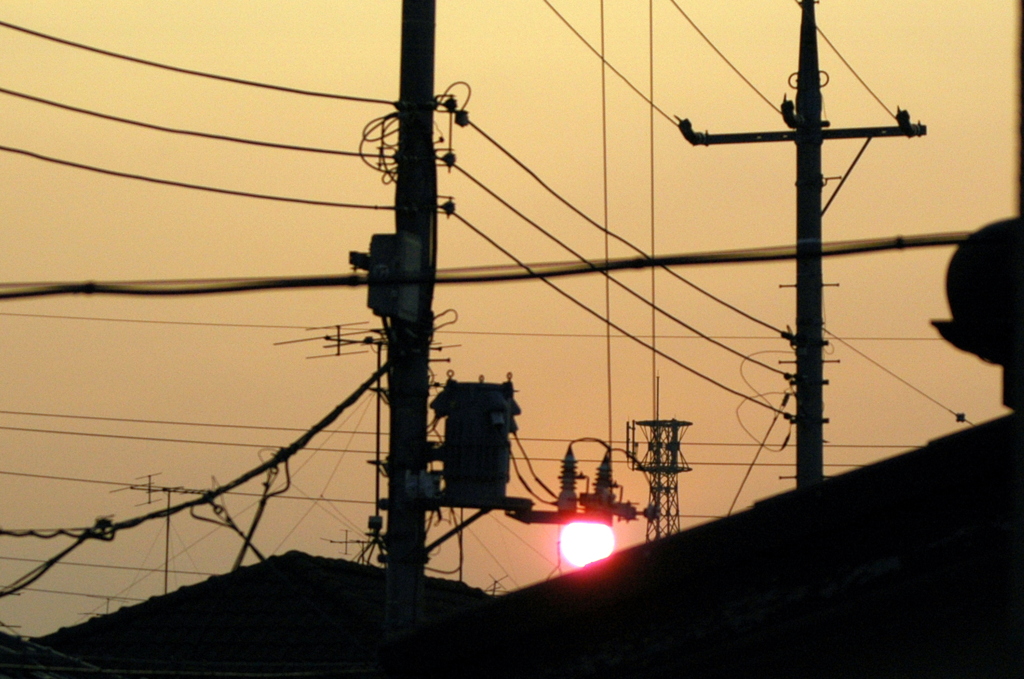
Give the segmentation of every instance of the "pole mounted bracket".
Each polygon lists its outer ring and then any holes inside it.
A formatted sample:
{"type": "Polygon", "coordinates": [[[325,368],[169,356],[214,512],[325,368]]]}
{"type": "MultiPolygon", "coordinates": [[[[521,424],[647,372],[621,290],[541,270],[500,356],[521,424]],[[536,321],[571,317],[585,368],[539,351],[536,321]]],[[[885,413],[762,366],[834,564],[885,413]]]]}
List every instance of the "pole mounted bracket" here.
{"type": "Polygon", "coordinates": [[[908,137],[923,136],[927,133],[927,127],[919,122],[915,124],[910,122],[910,115],[908,111],[898,108],[896,118],[898,126],[904,135],[908,137]]]}
{"type": "Polygon", "coordinates": [[[695,146],[700,145],[708,145],[707,137],[707,133],[696,132],[693,128],[691,121],[688,119],[681,119],[677,117],[678,126],[684,137],[690,144],[695,146]]]}

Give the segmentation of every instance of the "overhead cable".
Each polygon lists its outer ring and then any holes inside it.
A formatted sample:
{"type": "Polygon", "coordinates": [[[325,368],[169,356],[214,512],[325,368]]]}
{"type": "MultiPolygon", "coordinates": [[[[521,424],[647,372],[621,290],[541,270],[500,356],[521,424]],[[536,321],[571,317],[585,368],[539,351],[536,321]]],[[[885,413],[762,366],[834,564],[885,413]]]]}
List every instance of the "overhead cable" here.
{"type": "MultiPolygon", "coordinates": [[[[583,310],[614,329],[621,334],[635,341],[647,349],[655,352],[663,358],[697,377],[714,385],[727,392],[775,412],[778,412],[774,407],[727,386],[711,377],[689,366],[629,332],[609,318],[605,317],[556,285],[545,277],[541,277],[542,281],[555,291],[583,310]]],[[[458,213],[454,213],[453,216],[482,238],[515,262],[521,267],[531,273],[530,267],[458,213]]]]}
{"type": "MultiPolygon", "coordinates": [[[[306,430],[301,428],[217,423],[207,423],[129,418],[123,418],[31,412],[27,411],[0,411],[0,414],[119,422],[237,429],[301,432],[306,430]]],[[[6,474],[39,478],[97,483],[120,486],[131,486],[125,482],[103,481],[13,472],[0,471],[0,475],[6,474]]],[[[905,450],[914,447],[912,444],[846,444],[826,443],[825,446],[834,448],[897,449],[905,450]]],[[[715,446],[748,447],[755,444],[747,442],[732,442],[694,441],[686,440],[679,443],[684,446],[702,447],[715,446]]],[[[575,439],[540,437],[517,437],[524,441],[548,443],[568,443],[575,439]]],[[[369,430],[349,430],[327,429],[322,433],[339,434],[359,434],[373,437],[376,432],[369,430]]],[[[317,451],[332,452],[343,452],[357,454],[375,454],[375,451],[365,450],[341,449],[318,447],[317,451]]],[[[362,502],[336,499],[326,499],[338,502],[362,502]]],[[[603,334],[593,334],[593,338],[604,338],[603,334]]],[[[611,441],[616,445],[625,443],[621,441],[611,441]]],[[[756,337],[750,339],[773,339],[765,337],[756,337]]],[[[857,340],[871,338],[844,338],[857,340]]]]}
{"type": "MultiPolygon", "coordinates": [[[[302,325],[282,325],[168,320],[52,314],[11,312],[0,312],[0,317],[29,318],[60,320],[105,322],[117,323],[171,325],[225,328],[278,329],[305,330],[333,328],[335,326],[323,326],[323,328],[312,328],[302,325]]],[[[435,334],[573,338],[603,338],[604,334],[562,332],[547,332],[464,330],[435,330],[435,334]]],[[[864,335],[842,337],[850,341],[919,341],[936,342],[945,341],[939,336],[889,336],[864,335]]],[[[714,339],[727,340],[768,340],[775,339],[776,335],[714,335],[714,339]]],[[[680,340],[701,339],[698,335],[689,335],[658,333],[658,339],[676,339],[680,340]]],[[[12,411],[0,411],[0,414],[26,414],[12,411]]],[[[297,427],[291,430],[300,431],[297,427]]]]}
{"type": "MultiPolygon", "coordinates": [[[[851,73],[874,99],[889,115],[895,119],[896,115],[891,110],[866,83],[825,34],[819,26],[815,26],[818,34],[847,68],[851,73]]],[[[801,8],[801,0],[794,0],[794,3],[801,8]]]]}
{"type": "Polygon", "coordinates": [[[972,426],[975,424],[967,419],[965,413],[956,411],[934,398],[908,381],[852,345],[847,341],[835,335],[829,331],[825,330],[826,334],[870,363],[925,398],[949,413],[953,415],[958,423],[965,423],[972,426]]]}
{"type": "MultiPolygon", "coordinates": [[[[264,450],[276,447],[270,445],[238,442],[186,439],[120,434],[33,428],[0,425],[0,431],[10,431],[28,433],[55,434],[97,438],[125,440],[210,446],[246,448],[264,450]]],[[[341,453],[354,452],[367,453],[373,451],[353,451],[348,449],[328,448],[319,448],[325,452],[336,452],[341,453]]]]}
{"type": "MultiPolygon", "coordinates": [[[[757,464],[759,456],[766,446],[768,438],[778,421],[780,415],[778,410],[773,417],[765,434],[759,443],[756,451],[737,490],[727,513],[727,516],[731,516],[741,494],[754,468],[757,464]]],[[[779,409],[784,410],[793,392],[787,391],[784,396],[779,409]]]]}
{"type": "Polygon", "coordinates": [[[122,521],[114,522],[105,517],[98,519],[93,526],[81,529],[58,529],[54,531],[42,532],[31,530],[0,530],[0,535],[48,538],[59,536],[75,537],[69,546],[10,584],[0,588],[0,598],[11,595],[33,584],[67,555],[86,542],[93,540],[112,541],[118,532],[132,528],[152,520],[167,518],[182,511],[202,505],[213,504],[216,499],[255,478],[286,463],[293,456],[308,445],[311,440],[329,426],[367,391],[373,387],[376,382],[390,367],[390,363],[385,363],[348,397],[290,445],[281,448],[265,462],[249,470],[232,481],[205,492],[199,497],[122,521]]]}
{"type": "MultiPolygon", "coordinates": [[[[85,567],[112,570],[124,570],[138,572],[146,572],[155,574],[164,572],[163,567],[126,566],[113,564],[92,563],[72,561],[62,561],[60,565],[62,566],[85,567]]],[[[169,569],[168,572],[177,575],[191,575],[196,576],[211,577],[219,574],[212,572],[193,571],[176,569],[169,569]]],[[[46,562],[40,559],[6,556],[0,556],[0,560],[9,561],[40,564],[46,562]]]]}
{"type": "Polygon", "coordinates": [[[769,100],[720,50],[697,25],[685,11],[677,4],[676,0],[670,0],[671,3],[691,26],[712,49],[733,71],[738,76],[770,107],[776,112],[781,114],[780,108],[769,100]]]}
{"type": "MultiPolygon", "coordinates": [[[[306,430],[302,428],[261,425],[245,425],[221,423],[195,422],[172,420],[162,420],[84,415],[52,413],[47,413],[28,411],[0,410],[0,415],[7,415],[97,421],[126,423],[199,427],[263,431],[292,432],[301,432],[306,430]]],[[[365,431],[332,429],[334,430],[325,430],[325,433],[336,434],[358,434],[371,435],[375,432],[365,431]]],[[[323,448],[319,450],[333,450],[323,448]]],[[[335,452],[343,452],[339,449],[335,452]]],[[[201,443],[209,443],[205,441],[201,443]]]]}
{"type": "MultiPolygon", "coordinates": [[[[607,232],[609,236],[628,247],[641,256],[650,257],[651,255],[623,237],[611,231],[591,218],[549,185],[509,150],[470,120],[469,125],[536,181],[541,187],[592,226],[602,231],[607,232]]],[[[717,303],[754,322],[781,335],[782,330],[738,308],[713,294],[672,270],[662,266],[661,268],[674,278],[717,303]]]]}
{"type": "MultiPolygon", "coordinates": [[[[440,270],[434,277],[410,276],[397,276],[374,283],[412,284],[430,280],[438,284],[462,284],[492,282],[506,282],[598,274],[608,271],[646,269],[652,267],[768,262],[791,260],[801,257],[794,245],[762,248],[718,251],[653,257],[615,259],[592,266],[569,262],[440,270]]],[[[73,294],[101,294],[135,296],[169,296],[200,295],[275,290],[366,286],[370,279],[364,274],[347,274],[272,278],[246,278],[120,282],[47,283],[0,283],[0,300],[73,294]]],[[[972,232],[947,232],[919,235],[834,242],[822,244],[822,257],[829,257],[887,251],[956,245],[966,240],[972,232]]]]}
{"type": "MultiPolygon", "coordinates": [[[[751,362],[779,375],[786,375],[785,372],[756,359],[750,357],[720,341],[713,338],[661,307],[623,282],[604,272],[607,281],[613,283],[628,294],[682,327],[694,333],[701,338],[721,348],[738,357],[751,362]]],[[[582,263],[597,269],[600,263],[589,260],[566,243],[528,217],[495,192],[477,179],[457,163],[453,167],[470,180],[474,184],[524,221],[574,256],[582,263]]],[[[608,297],[606,289],[606,316],[607,312],[608,297]]],[[[606,341],[610,344],[610,337],[606,337],[606,341]]]]}
{"type": "Polygon", "coordinates": [[[195,70],[166,64],[103,49],[33,30],[8,22],[0,21],[0,26],[12,30],[67,46],[118,59],[182,74],[293,94],[356,102],[389,105],[394,105],[394,102],[388,100],[338,94],[267,83],[195,70]]]}
{"type": "Polygon", "coordinates": [[[53,107],[110,121],[168,133],[270,148],[314,153],[355,157],[362,157],[360,153],[356,152],[271,142],[164,126],[122,117],[82,108],[0,87],[0,93],[53,107]]]}
{"type": "Polygon", "coordinates": [[[242,323],[209,322],[150,319],[138,319],[71,315],[15,312],[0,312],[0,317],[10,317],[84,321],[113,322],[135,324],[148,324],[227,328],[266,329],[311,330],[309,326],[242,323]]]}
{"type": "Polygon", "coordinates": [[[542,0],[551,10],[576,36],[590,51],[602,61],[604,65],[623,81],[626,85],[649,105],[653,107],[659,114],[675,126],[677,125],[675,119],[659,107],[606,59],[600,50],[591,45],[575,27],[553,6],[549,0],[542,0]]]}
{"type": "Polygon", "coordinates": [[[817,32],[850,72],[881,107],[892,117],[896,120],[897,116],[891,110],[862,78],[824,33],[820,27],[817,27],[817,32]]]}
{"type": "Polygon", "coordinates": [[[17,154],[48,162],[116,177],[136,180],[163,185],[228,195],[274,201],[335,208],[346,208],[372,210],[394,210],[394,206],[347,203],[271,195],[188,183],[113,170],[52,157],[22,149],[0,145],[0,151],[17,154]]]}
{"type": "MultiPolygon", "coordinates": [[[[130,489],[134,488],[145,489],[144,485],[129,483],[118,481],[62,476],[0,470],[0,475],[43,480],[71,482],[98,485],[115,486],[119,489],[130,489]]],[[[279,495],[278,499],[296,500],[344,504],[376,505],[372,500],[360,500],[325,497],[315,497],[292,495],[279,495]]],[[[261,493],[254,493],[235,490],[227,494],[243,497],[261,497],[261,493]]],[[[363,454],[372,454],[372,451],[351,451],[363,454]]]]}

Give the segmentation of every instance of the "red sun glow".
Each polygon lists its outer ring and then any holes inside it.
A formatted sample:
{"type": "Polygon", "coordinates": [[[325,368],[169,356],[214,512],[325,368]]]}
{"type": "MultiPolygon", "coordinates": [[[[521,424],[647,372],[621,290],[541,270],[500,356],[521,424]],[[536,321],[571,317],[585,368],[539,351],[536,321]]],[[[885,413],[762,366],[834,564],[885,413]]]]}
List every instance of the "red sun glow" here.
{"type": "Polygon", "coordinates": [[[561,531],[560,548],[563,557],[574,566],[581,567],[593,562],[603,559],[610,555],[614,549],[615,543],[614,534],[611,527],[601,523],[583,522],[575,522],[564,526],[561,531]]]}

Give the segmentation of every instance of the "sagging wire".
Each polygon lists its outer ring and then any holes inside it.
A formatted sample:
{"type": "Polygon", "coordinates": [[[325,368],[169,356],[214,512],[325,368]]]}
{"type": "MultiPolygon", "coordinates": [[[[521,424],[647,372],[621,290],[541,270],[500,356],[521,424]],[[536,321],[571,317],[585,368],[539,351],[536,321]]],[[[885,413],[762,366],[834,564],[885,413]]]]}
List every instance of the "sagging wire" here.
{"type": "MultiPolygon", "coordinates": [[[[448,124],[447,147],[438,150],[442,152],[439,158],[450,171],[455,162],[454,145],[453,137],[455,125],[462,127],[468,125],[468,113],[466,109],[472,94],[471,86],[463,81],[457,81],[448,86],[442,94],[435,97],[435,106],[439,111],[448,113],[448,124]],[[466,95],[460,108],[458,99],[452,91],[460,87],[466,88],[466,95]]],[[[445,139],[441,134],[440,143],[444,143],[445,139]]]]}
{"type": "MultiPolygon", "coordinates": [[[[532,497],[539,502],[545,504],[554,506],[558,503],[545,499],[537,494],[523,476],[520,470],[514,453],[511,453],[510,456],[515,474],[521,484],[531,497],[532,497]]],[[[557,498],[546,486],[543,486],[545,490],[553,496],[557,498]]],[[[535,476],[535,480],[539,481],[535,476]]]]}
{"type": "Polygon", "coordinates": [[[311,440],[329,426],[349,407],[357,401],[390,367],[389,361],[376,371],[349,396],[290,445],[280,448],[270,459],[227,483],[205,492],[200,497],[115,523],[108,517],[99,517],[93,526],[82,529],[59,529],[56,535],[34,535],[35,531],[13,531],[0,529],[0,536],[39,537],[48,539],[59,534],[75,538],[73,543],[35,568],[0,589],[0,598],[12,595],[26,588],[44,575],[66,556],[86,542],[93,540],[112,541],[118,532],[131,529],[155,519],[164,519],[185,510],[204,505],[212,505],[221,496],[268,471],[285,463],[293,456],[306,447],[311,440]]]}
{"type": "Polygon", "coordinates": [[[609,325],[622,335],[630,339],[697,377],[716,386],[725,391],[743,399],[749,400],[770,410],[774,408],[722,383],[686,364],[631,333],[621,326],[606,318],[560,287],[543,275],[539,275],[528,265],[458,213],[453,213],[453,216],[494,247],[511,259],[531,277],[538,278],[556,292],[601,322],[609,325]]]}
{"type": "Polygon", "coordinates": [[[532,463],[518,436],[518,433],[514,431],[512,434],[517,446],[519,449],[526,463],[531,475],[534,479],[548,494],[557,499],[558,495],[550,489],[536,473],[532,467],[532,463]]]}
{"type": "Polygon", "coordinates": [[[2,27],[56,43],[101,55],[182,74],[293,94],[372,104],[395,105],[394,102],[382,99],[347,95],[297,88],[250,80],[195,70],[153,61],[84,44],[37,31],[7,22],[0,21],[2,27]]]}
{"type": "Polygon", "coordinates": [[[395,112],[373,119],[364,126],[359,145],[359,154],[365,164],[382,173],[382,181],[385,185],[397,181],[398,162],[396,156],[399,147],[400,113],[395,112]]]}
{"type": "MultiPolygon", "coordinates": [[[[463,531],[458,529],[456,536],[458,547],[458,565],[454,568],[449,570],[445,570],[427,566],[424,567],[426,571],[436,574],[443,575],[458,575],[461,583],[463,580],[464,556],[464,548],[463,531]]],[[[454,508],[449,508],[449,519],[448,523],[458,526],[464,522],[464,509],[460,507],[460,517],[456,518],[454,508]]]]}
{"type": "MultiPolygon", "coordinates": [[[[771,406],[770,402],[767,397],[787,393],[778,391],[764,392],[759,391],[751,382],[744,373],[744,368],[746,360],[739,365],[739,374],[742,380],[753,393],[753,398],[766,405],[771,406]]],[[[740,401],[735,410],[736,419],[740,427],[754,443],[758,443],[760,440],[754,433],[749,430],[743,422],[740,411],[747,401],[740,401]]],[[[793,425],[793,421],[789,419],[790,425],[790,429],[780,447],[776,449],[769,447],[772,452],[779,452],[785,448],[792,432],[793,425]]],[[[790,352],[771,350],[764,350],[750,355],[751,357],[766,354],[775,354],[790,355],[790,352]]]]}
{"type": "MultiPolygon", "coordinates": [[[[790,439],[794,425],[793,420],[787,417],[789,424],[789,429],[781,444],[777,447],[768,446],[752,432],[747,427],[743,422],[740,411],[747,401],[741,401],[737,406],[734,412],[739,426],[750,439],[761,447],[767,448],[771,452],[780,452],[786,448],[790,439]]],[[[784,401],[788,401],[787,395],[791,393],[791,390],[784,392],[768,392],[758,393],[753,396],[770,407],[770,403],[767,398],[769,396],[783,395],[784,401]]]]}
{"type": "Polygon", "coordinates": [[[252,544],[252,538],[262,517],[269,499],[287,492],[291,486],[291,477],[289,461],[285,460],[283,466],[285,473],[285,484],[281,489],[271,492],[272,487],[279,473],[280,467],[274,467],[267,470],[267,475],[263,485],[263,493],[257,505],[256,511],[248,532],[244,537],[244,541],[232,568],[232,572],[240,567],[247,552],[252,549],[261,562],[265,560],[252,544]]]}
{"type": "MultiPolygon", "coordinates": [[[[189,513],[191,517],[197,520],[209,523],[219,527],[225,527],[230,529],[235,533],[245,542],[246,534],[238,525],[231,516],[226,505],[222,502],[211,502],[209,506],[214,513],[216,518],[205,517],[195,512],[199,507],[194,507],[190,508],[189,513]]],[[[266,558],[255,546],[250,544],[250,548],[262,562],[266,558]]]]}
{"type": "Polygon", "coordinates": [[[259,193],[190,183],[115,170],[76,162],[60,158],[49,156],[25,149],[0,145],[0,151],[19,155],[50,163],[114,177],[139,181],[160,185],[246,198],[324,207],[372,210],[395,210],[395,206],[364,204],[319,200],[259,193]]]}
{"type": "MultiPolygon", "coordinates": [[[[408,284],[431,282],[439,285],[550,279],[615,271],[648,269],[654,267],[690,266],[785,261],[802,258],[795,246],[782,246],[679,254],[654,257],[616,258],[607,263],[554,262],[529,264],[515,257],[515,265],[452,268],[417,276],[396,276],[379,283],[408,284]]],[[[184,296],[222,294],[226,293],[342,287],[362,287],[369,284],[369,277],[361,274],[328,275],[311,276],[96,282],[16,282],[0,283],[0,300],[8,299],[78,294],[92,295],[101,294],[135,296],[184,296]]],[[[973,232],[935,233],[823,243],[821,257],[833,257],[896,250],[904,250],[958,245],[967,239],[973,232]]],[[[454,210],[448,215],[466,223],[454,210]]]]}
{"type": "Polygon", "coordinates": [[[56,108],[109,121],[167,133],[269,148],[323,154],[356,157],[361,156],[358,152],[273,142],[171,127],[141,121],[74,106],[9,89],[0,86],[0,93],[56,108]]]}
{"type": "MultiPolygon", "coordinates": [[[[475,130],[538,183],[545,190],[593,227],[603,231],[606,228],[598,223],[556,191],[505,147],[474,123],[469,122],[467,117],[467,124],[475,130]]],[[[672,277],[719,304],[748,319],[776,333],[781,334],[782,330],[744,311],[720,298],[664,265],[657,265],[672,277]]],[[[609,235],[641,256],[654,261],[655,257],[616,233],[608,231],[609,235]]]]}
{"type": "MultiPolygon", "coordinates": [[[[713,338],[665,309],[605,271],[606,284],[614,283],[617,287],[647,306],[653,311],[659,313],[668,319],[695,334],[699,337],[740,358],[750,360],[764,368],[788,379],[788,374],[774,367],[752,359],[722,342],[713,338]]],[[[535,229],[574,256],[583,264],[591,267],[596,270],[601,266],[601,262],[593,262],[516,208],[495,192],[478,180],[460,165],[453,166],[474,184],[535,229]]],[[[607,315],[608,298],[606,294],[606,317],[607,315]]],[[[606,250],[605,265],[609,261],[606,250]]],[[[610,232],[604,229],[607,238],[610,232]]]]}
{"type": "Polygon", "coordinates": [[[459,315],[456,309],[452,308],[447,309],[434,315],[434,325],[432,333],[436,333],[443,328],[456,324],[459,319],[459,315]],[[449,315],[453,316],[451,320],[447,320],[439,325],[437,323],[438,320],[449,315]]]}
{"type": "MultiPolygon", "coordinates": [[[[766,448],[766,443],[772,431],[780,416],[784,411],[787,404],[794,392],[788,390],[784,395],[780,406],[776,411],[774,416],[764,436],[761,440],[757,450],[753,458],[748,466],[742,481],[733,499],[726,516],[730,516],[734,510],[740,496],[756,464],[760,454],[766,448]]],[[[787,443],[790,435],[787,434],[786,441],[787,443]]]]}

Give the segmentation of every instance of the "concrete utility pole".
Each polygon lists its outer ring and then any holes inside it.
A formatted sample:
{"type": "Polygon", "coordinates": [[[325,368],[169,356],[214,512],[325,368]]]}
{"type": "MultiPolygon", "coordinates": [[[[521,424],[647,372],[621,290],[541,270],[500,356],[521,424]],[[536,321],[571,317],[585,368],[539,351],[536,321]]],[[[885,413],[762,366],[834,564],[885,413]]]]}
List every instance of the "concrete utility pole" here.
{"type": "Polygon", "coordinates": [[[907,111],[898,110],[896,127],[829,129],[829,123],[821,119],[822,105],[814,0],[801,0],[802,14],[796,103],[784,99],[781,110],[784,121],[793,131],[717,135],[695,132],[689,120],[681,120],[679,126],[685,138],[693,145],[789,141],[794,141],[797,148],[797,314],[795,335],[786,334],[796,353],[796,375],[791,379],[796,391],[797,411],[795,418],[797,433],[796,480],[799,488],[823,481],[823,425],[828,422],[823,416],[823,362],[822,267],[822,191],[824,184],[821,166],[821,147],[824,139],[859,138],[869,139],[882,136],[923,136],[927,128],[920,124],[911,124],[907,111]]]}
{"type": "Polygon", "coordinates": [[[419,277],[424,282],[402,286],[397,313],[390,314],[389,351],[390,454],[387,465],[389,481],[388,510],[385,626],[389,635],[412,627],[422,619],[425,556],[425,511],[415,492],[427,466],[427,419],[429,351],[433,326],[432,300],[435,265],[437,195],[435,155],[433,144],[435,0],[403,0],[402,19],[399,146],[397,155],[396,208],[396,252],[399,270],[404,276],[419,277]]]}
{"type": "Polygon", "coordinates": [[[822,130],[823,124],[814,0],[803,0],[795,120],[786,122],[796,128],[797,166],[797,214],[796,333],[792,341],[796,353],[797,441],[796,475],[798,488],[823,481],[823,355],[822,269],[821,258],[822,219],[821,215],[823,180],[821,165],[822,130]]]}

